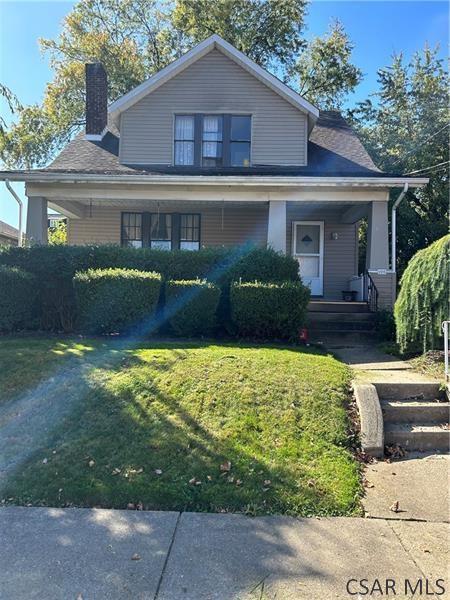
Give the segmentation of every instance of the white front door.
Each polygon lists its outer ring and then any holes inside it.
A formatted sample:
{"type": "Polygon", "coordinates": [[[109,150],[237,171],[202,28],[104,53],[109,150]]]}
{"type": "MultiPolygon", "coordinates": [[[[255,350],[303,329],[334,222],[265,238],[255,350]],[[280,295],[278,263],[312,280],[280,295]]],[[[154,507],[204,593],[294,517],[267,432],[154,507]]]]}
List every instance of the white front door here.
{"type": "Polygon", "coordinates": [[[324,223],[321,221],[295,221],[293,224],[292,247],[292,253],[299,263],[299,271],[303,283],[310,287],[312,296],[319,296],[323,295],[323,271],[324,223]]]}

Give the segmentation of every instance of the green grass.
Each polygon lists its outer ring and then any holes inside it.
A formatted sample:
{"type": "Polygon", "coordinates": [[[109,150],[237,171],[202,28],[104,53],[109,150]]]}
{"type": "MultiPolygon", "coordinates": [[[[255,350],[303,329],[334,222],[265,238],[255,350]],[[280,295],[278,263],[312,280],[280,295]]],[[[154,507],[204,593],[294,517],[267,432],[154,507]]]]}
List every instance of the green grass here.
{"type": "MultiPolygon", "coordinates": [[[[282,347],[177,342],[140,344],[128,350],[118,341],[46,338],[1,338],[0,343],[0,401],[6,409],[33,401],[48,378],[50,382],[43,395],[50,406],[45,427],[33,413],[26,422],[30,431],[13,437],[10,448],[17,462],[0,484],[0,497],[11,503],[59,506],[97,506],[123,508],[131,503],[149,508],[206,511],[242,511],[250,514],[281,513],[302,515],[353,514],[359,510],[360,483],[358,465],[348,447],[348,422],[346,405],[350,375],[348,368],[333,358],[313,351],[282,347]],[[220,464],[230,461],[231,471],[221,471],[220,464]]],[[[3,416],[0,409],[0,436],[3,416]]]]}

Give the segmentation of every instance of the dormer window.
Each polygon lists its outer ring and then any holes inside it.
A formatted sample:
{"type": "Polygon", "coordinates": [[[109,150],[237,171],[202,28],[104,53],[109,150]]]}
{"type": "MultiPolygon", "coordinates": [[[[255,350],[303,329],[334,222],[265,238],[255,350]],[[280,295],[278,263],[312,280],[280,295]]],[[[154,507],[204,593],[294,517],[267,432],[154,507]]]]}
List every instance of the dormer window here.
{"type": "Polygon", "coordinates": [[[174,130],[174,165],[179,166],[191,166],[208,168],[221,167],[249,167],[251,163],[251,115],[211,114],[196,114],[194,115],[176,115],[174,130]]]}

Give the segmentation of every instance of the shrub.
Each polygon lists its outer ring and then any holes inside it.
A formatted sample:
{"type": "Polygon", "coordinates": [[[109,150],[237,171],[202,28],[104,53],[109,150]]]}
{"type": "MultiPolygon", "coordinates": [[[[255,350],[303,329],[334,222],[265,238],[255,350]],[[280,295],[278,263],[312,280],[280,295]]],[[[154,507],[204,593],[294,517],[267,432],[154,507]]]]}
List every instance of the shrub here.
{"type": "Polygon", "coordinates": [[[30,327],[34,312],[36,296],[36,288],[35,279],[32,275],[21,269],[14,267],[9,267],[0,265],[0,331],[10,331],[30,327]]]}
{"type": "MultiPolygon", "coordinates": [[[[88,331],[92,333],[110,333],[126,331],[140,326],[143,320],[147,320],[154,316],[159,298],[161,285],[161,276],[155,273],[115,268],[109,269],[91,269],[76,274],[73,279],[78,315],[77,321],[81,330],[88,331]]],[[[149,328],[151,323],[145,323],[144,327],[149,328]]]]}
{"type": "Polygon", "coordinates": [[[416,253],[409,263],[402,277],[400,292],[394,310],[397,333],[397,341],[402,351],[421,347],[424,352],[437,346],[442,335],[441,326],[442,321],[448,319],[449,311],[449,256],[450,234],[433,243],[428,247],[416,253]]]}
{"type": "Polygon", "coordinates": [[[275,282],[286,280],[298,281],[298,263],[291,257],[278,254],[272,250],[248,246],[229,248],[206,248],[195,252],[179,250],[169,252],[147,248],[139,249],[121,247],[117,245],[83,246],[34,246],[27,248],[12,247],[0,249],[0,264],[19,267],[35,275],[39,291],[39,309],[40,325],[43,329],[64,330],[72,330],[75,317],[75,300],[72,279],[77,272],[89,269],[122,268],[161,273],[163,279],[183,280],[204,279],[218,283],[224,290],[223,298],[224,306],[223,313],[227,315],[228,287],[232,280],[275,282]]]}
{"type": "Polygon", "coordinates": [[[220,296],[220,289],[217,285],[204,281],[196,280],[186,281],[188,280],[175,281],[171,280],[166,283],[165,310],[171,330],[178,335],[189,337],[199,335],[206,335],[212,333],[217,323],[216,314],[220,296]]]}
{"type": "Polygon", "coordinates": [[[375,328],[377,335],[378,339],[381,341],[391,342],[395,341],[396,336],[395,331],[395,323],[394,316],[391,310],[383,309],[379,310],[375,313],[375,328]]]}
{"type": "Polygon", "coordinates": [[[304,324],[306,319],[306,310],[310,295],[309,289],[299,282],[285,282],[280,284],[255,282],[253,283],[236,283],[232,284],[230,293],[231,319],[239,335],[263,338],[272,338],[293,339],[297,337],[298,331],[304,324]]]}

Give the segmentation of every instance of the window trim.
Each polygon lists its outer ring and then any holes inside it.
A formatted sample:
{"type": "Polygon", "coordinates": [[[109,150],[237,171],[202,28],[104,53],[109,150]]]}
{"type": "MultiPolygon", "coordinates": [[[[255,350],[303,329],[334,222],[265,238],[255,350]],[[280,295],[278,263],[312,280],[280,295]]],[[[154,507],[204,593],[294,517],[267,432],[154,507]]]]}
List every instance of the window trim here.
{"type": "Polygon", "coordinates": [[[253,124],[253,114],[240,111],[230,111],[226,112],[220,111],[210,111],[202,112],[194,111],[188,112],[173,112],[172,158],[172,166],[182,169],[207,169],[218,170],[222,168],[244,169],[249,167],[231,165],[230,145],[231,135],[231,117],[235,116],[250,117],[250,167],[252,166],[253,140],[253,135],[254,131],[253,124]],[[203,121],[204,116],[222,116],[222,165],[216,166],[202,166],[203,121]],[[192,116],[194,119],[194,164],[190,165],[180,165],[175,163],[175,144],[176,116],[192,116]]]}
{"type": "Polygon", "coordinates": [[[183,167],[187,168],[195,166],[196,158],[196,142],[197,130],[196,115],[191,113],[175,113],[173,119],[173,137],[172,135],[173,142],[173,166],[183,167]],[[192,142],[194,151],[193,152],[193,158],[194,162],[190,165],[180,165],[176,164],[176,142],[192,142]],[[193,117],[193,140],[180,140],[176,138],[176,117],[193,117]]]}
{"type": "MultiPolygon", "coordinates": [[[[171,247],[169,251],[180,249],[181,233],[181,216],[198,216],[199,222],[198,244],[199,244],[198,250],[201,250],[202,230],[202,215],[198,212],[181,213],[177,212],[159,212],[160,215],[171,215],[171,247]]],[[[120,243],[121,247],[130,247],[125,244],[126,240],[124,236],[123,219],[125,214],[137,214],[141,215],[141,234],[142,248],[151,248],[151,215],[157,215],[158,212],[142,211],[121,211],[120,226],[120,243]]]]}

